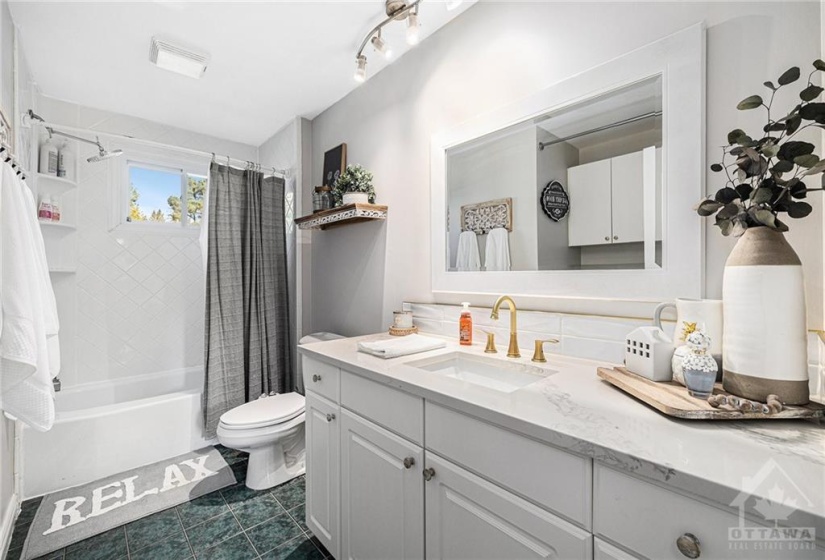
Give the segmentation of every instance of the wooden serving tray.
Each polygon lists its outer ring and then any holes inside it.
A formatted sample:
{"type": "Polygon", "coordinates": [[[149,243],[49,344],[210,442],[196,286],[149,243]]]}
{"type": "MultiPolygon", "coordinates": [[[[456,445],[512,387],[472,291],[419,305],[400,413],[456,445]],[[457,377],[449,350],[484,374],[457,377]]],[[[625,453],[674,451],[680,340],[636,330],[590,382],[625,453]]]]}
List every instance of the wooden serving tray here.
{"type": "MultiPolygon", "coordinates": [[[[802,418],[822,418],[825,414],[825,406],[813,402],[803,406],[788,406],[778,413],[772,414],[721,410],[712,407],[707,401],[691,397],[685,386],[672,382],[655,382],[633,373],[622,367],[612,368],[598,367],[597,372],[599,377],[666,415],[678,418],[696,420],[782,420],[802,418]]],[[[713,394],[730,395],[723,390],[721,383],[715,383],[713,394]]]]}

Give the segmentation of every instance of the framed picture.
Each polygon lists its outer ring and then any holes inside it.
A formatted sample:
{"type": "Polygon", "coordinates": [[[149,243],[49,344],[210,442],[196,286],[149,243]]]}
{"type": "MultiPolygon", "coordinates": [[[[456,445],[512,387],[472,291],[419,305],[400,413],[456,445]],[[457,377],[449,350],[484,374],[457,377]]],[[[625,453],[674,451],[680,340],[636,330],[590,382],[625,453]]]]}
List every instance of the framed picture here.
{"type": "Polygon", "coordinates": [[[324,156],[323,171],[323,185],[333,187],[342,173],[346,169],[347,161],[347,145],[344,143],[325,152],[324,156]]]}

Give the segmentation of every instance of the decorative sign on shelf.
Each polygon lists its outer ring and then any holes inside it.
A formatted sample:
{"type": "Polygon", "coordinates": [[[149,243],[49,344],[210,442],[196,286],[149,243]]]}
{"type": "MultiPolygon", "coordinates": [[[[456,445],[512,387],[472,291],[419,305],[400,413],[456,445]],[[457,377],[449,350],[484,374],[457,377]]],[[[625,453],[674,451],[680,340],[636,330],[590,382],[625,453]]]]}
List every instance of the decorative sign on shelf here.
{"type": "Polygon", "coordinates": [[[512,203],[512,198],[505,198],[469,205],[461,206],[461,231],[472,231],[478,234],[486,234],[491,230],[497,228],[505,228],[508,232],[512,231],[513,218],[512,203]]]}
{"type": "Polygon", "coordinates": [[[547,216],[552,220],[557,222],[563,218],[568,214],[570,205],[569,197],[561,184],[557,181],[552,181],[544,187],[540,196],[540,205],[547,216]]]}

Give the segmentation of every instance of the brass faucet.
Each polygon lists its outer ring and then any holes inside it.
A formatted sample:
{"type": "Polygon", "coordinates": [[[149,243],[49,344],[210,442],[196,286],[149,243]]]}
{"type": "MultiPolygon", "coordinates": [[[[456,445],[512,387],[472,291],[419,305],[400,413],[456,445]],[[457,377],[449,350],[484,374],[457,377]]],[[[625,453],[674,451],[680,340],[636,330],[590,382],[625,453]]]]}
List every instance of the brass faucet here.
{"type": "Polygon", "coordinates": [[[500,306],[503,302],[507,302],[510,310],[510,340],[507,355],[507,357],[514,358],[519,358],[520,356],[519,348],[517,338],[517,311],[515,303],[511,297],[506,295],[501,295],[496,301],[492,309],[491,316],[492,320],[498,320],[499,316],[499,310],[500,306]]]}

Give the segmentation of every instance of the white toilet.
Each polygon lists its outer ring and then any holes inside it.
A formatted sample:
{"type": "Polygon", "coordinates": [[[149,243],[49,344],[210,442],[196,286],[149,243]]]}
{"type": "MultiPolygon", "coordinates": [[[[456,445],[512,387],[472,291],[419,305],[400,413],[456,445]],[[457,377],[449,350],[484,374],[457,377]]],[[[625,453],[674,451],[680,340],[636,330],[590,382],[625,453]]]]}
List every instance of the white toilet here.
{"type": "MultiPolygon", "coordinates": [[[[220,443],[229,448],[249,453],[246,481],[246,486],[252,489],[261,490],[279,485],[305,473],[305,399],[301,394],[293,392],[265,397],[241,405],[222,414],[217,430],[217,436],[220,443]]],[[[301,338],[300,344],[343,338],[331,333],[315,333],[301,338]]]]}

